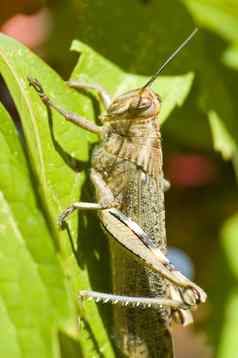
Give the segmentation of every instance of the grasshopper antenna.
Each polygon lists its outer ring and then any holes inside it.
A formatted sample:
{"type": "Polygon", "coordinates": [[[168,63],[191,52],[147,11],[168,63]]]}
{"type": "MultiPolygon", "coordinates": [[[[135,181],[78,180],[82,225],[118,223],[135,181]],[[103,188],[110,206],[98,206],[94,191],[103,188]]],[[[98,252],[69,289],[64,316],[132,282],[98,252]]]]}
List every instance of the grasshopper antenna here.
{"type": "Polygon", "coordinates": [[[183,42],[167,59],[156,72],[142,88],[141,91],[142,92],[154,82],[155,80],[164,69],[177,55],[191,40],[194,37],[198,30],[198,28],[195,28],[192,32],[183,42]]]}

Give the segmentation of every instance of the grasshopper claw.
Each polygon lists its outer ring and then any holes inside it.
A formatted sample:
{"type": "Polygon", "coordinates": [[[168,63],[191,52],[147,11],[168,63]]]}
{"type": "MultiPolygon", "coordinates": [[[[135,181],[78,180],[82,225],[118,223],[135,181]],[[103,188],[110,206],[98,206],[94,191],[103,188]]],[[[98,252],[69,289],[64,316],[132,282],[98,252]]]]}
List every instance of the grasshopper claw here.
{"type": "Polygon", "coordinates": [[[189,287],[187,287],[183,295],[183,298],[186,304],[191,306],[191,307],[205,302],[207,297],[206,293],[199,287],[195,286],[196,287],[191,286],[189,287]]]}
{"type": "Polygon", "coordinates": [[[38,80],[33,78],[29,76],[27,78],[29,82],[29,85],[33,87],[39,95],[40,96],[44,103],[48,103],[49,101],[48,95],[47,97],[46,95],[43,88],[41,84],[38,80]]]}
{"type": "Polygon", "coordinates": [[[33,78],[30,76],[27,77],[27,78],[30,85],[31,86],[36,90],[39,94],[40,95],[44,93],[43,87],[42,86],[38,80],[33,78]]]}
{"type": "Polygon", "coordinates": [[[194,293],[195,299],[196,297],[196,302],[197,304],[204,303],[206,301],[207,297],[207,295],[200,287],[196,286],[191,288],[194,293]]]}
{"type": "Polygon", "coordinates": [[[75,210],[75,207],[71,206],[71,207],[66,208],[61,214],[58,219],[58,224],[61,229],[63,229],[65,226],[65,221],[68,216],[75,210]]]}
{"type": "Polygon", "coordinates": [[[65,227],[65,223],[66,225],[65,221],[65,217],[61,214],[58,219],[57,222],[60,229],[63,230],[65,227]]]}

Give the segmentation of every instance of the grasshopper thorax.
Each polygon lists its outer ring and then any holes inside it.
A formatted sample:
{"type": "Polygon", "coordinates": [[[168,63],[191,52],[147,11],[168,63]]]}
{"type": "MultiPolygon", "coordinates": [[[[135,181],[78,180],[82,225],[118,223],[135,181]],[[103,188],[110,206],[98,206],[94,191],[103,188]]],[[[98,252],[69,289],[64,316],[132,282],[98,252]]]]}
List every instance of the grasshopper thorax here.
{"type": "Polygon", "coordinates": [[[151,118],[155,118],[159,114],[160,110],[160,97],[149,88],[142,89],[140,88],[125,93],[115,98],[108,109],[107,115],[105,116],[105,120],[111,122],[123,119],[126,119],[132,121],[139,121],[151,118]]]}

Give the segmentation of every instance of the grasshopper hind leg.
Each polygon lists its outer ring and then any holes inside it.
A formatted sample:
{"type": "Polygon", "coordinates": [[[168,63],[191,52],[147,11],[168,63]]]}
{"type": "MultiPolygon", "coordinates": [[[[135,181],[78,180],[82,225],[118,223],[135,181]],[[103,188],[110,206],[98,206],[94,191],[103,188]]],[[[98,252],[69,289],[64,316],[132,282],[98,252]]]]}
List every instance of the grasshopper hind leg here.
{"type": "Polygon", "coordinates": [[[127,306],[147,308],[153,307],[166,306],[171,308],[175,310],[180,309],[185,310],[191,308],[188,306],[179,300],[167,298],[159,297],[137,297],[120,295],[104,293],[99,292],[95,291],[86,291],[82,290],[79,294],[80,299],[92,299],[97,302],[117,304],[127,306]]]}

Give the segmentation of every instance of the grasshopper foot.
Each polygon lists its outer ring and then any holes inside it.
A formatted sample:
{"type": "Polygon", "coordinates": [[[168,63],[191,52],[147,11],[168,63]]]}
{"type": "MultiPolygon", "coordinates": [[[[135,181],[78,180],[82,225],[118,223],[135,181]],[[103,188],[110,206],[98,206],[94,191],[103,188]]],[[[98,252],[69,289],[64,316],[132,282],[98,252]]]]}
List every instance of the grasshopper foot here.
{"type": "Polygon", "coordinates": [[[200,287],[196,285],[196,286],[191,288],[193,292],[196,299],[196,303],[198,304],[203,303],[206,301],[207,297],[207,295],[200,287]]]}
{"type": "Polygon", "coordinates": [[[33,78],[29,76],[28,77],[29,85],[33,87],[39,95],[43,102],[47,104],[49,102],[49,98],[48,97],[45,93],[43,88],[41,84],[38,80],[33,78]]]}
{"type": "Polygon", "coordinates": [[[197,285],[193,285],[195,286],[188,287],[183,294],[183,298],[184,300],[187,304],[192,306],[197,305],[206,301],[207,296],[205,292],[199,287],[197,285]]]}
{"type": "Polygon", "coordinates": [[[69,206],[71,207],[66,208],[59,217],[58,220],[58,224],[61,229],[63,229],[65,226],[65,221],[68,216],[72,214],[72,213],[76,208],[73,206],[69,206]]]}

